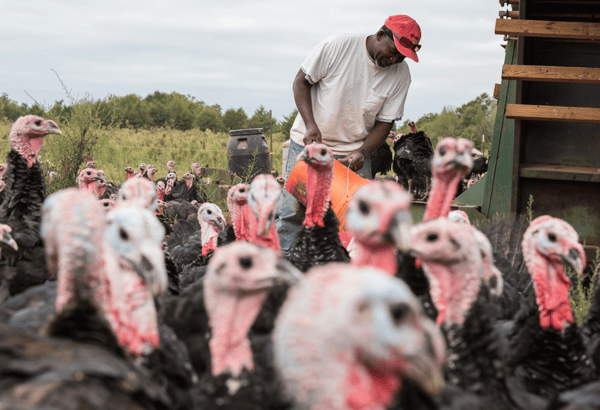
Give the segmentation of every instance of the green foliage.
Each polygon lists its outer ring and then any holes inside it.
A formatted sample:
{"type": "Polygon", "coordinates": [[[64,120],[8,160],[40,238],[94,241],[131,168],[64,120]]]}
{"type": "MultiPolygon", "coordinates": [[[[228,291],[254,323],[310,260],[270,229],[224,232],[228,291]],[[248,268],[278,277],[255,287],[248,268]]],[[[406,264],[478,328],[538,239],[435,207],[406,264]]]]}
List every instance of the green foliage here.
{"type": "Polygon", "coordinates": [[[227,131],[239,129],[243,129],[247,127],[248,120],[247,116],[245,112],[242,108],[236,109],[231,108],[226,110],[223,116],[223,124],[227,131]]]}
{"type": "MultiPolygon", "coordinates": [[[[485,93],[456,109],[448,106],[443,108],[441,113],[429,113],[420,118],[415,122],[417,130],[424,131],[431,140],[434,147],[443,137],[450,136],[457,138],[465,138],[473,141],[474,147],[485,153],[491,148],[491,142],[496,111],[496,102],[485,93]],[[482,137],[485,136],[485,145],[482,137]]],[[[409,120],[407,120],[398,128],[398,132],[405,134],[410,132],[408,125],[409,120]]]]}
{"type": "Polygon", "coordinates": [[[284,116],[284,121],[282,121],[281,125],[281,129],[284,136],[288,139],[290,138],[290,132],[294,122],[298,114],[298,110],[294,108],[294,111],[288,116],[284,116]]]}
{"type": "Polygon", "coordinates": [[[530,224],[533,220],[533,205],[534,199],[533,195],[530,195],[528,200],[526,210],[527,216],[527,220],[530,224]]]}
{"type": "Polygon", "coordinates": [[[203,131],[208,129],[215,131],[225,131],[225,126],[222,118],[219,111],[212,107],[204,107],[201,111],[196,121],[196,125],[199,129],[203,131]]]}
{"type": "MultiPolygon", "coordinates": [[[[589,286],[584,286],[584,277],[579,277],[575,279],[576,284],[569,289],[569,297],[571,308],[575,321],[579,327],[582,325],[583,321],[589,310],[595,291],[595,285],[598,280],[598,267],[600,264],[600,248],[596,250],[595,259],[592,263],[592,272],[593,272],[589,286]]],[[[571,276],[570,270],[566,268],[566,273],[571,276]]]]}
{"type": "Polygon", "coordinates": [[[279,127],[276,119],[271,117],[270,111],[266,109],[262,105],[256,110],[255,110],[254,114],[249,120],[248,124],[249,128],[262,128],[265,133],[271,130],[271,124],[272,122],[274,132],[277,132],[279,127]]]}

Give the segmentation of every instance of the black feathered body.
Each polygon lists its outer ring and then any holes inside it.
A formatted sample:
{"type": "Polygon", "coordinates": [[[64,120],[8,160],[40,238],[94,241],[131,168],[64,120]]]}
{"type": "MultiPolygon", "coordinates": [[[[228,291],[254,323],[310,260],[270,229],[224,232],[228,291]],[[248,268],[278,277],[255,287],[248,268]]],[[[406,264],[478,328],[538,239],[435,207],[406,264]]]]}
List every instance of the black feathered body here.
{"type": "Polygon", "coordinates": [[[405,134],[394,144],[394,153],[393,170],[399,178],[399,182],[408,190],[410,181],[411,194],[419,192],[426,195],[426,189],[430,186],[429,182],[432,176],[431,163],[434,151],[430,140],[423,131],[418,131],[420,132],[405,134]]]}
{"type": "Polygon", "coordinates": [[[412,256],[399,251],[397,254],[397,258],[398,268],[395,276],[405,282],[421,302],[425,313],[431,320],[435,321],[438,315],[438,311],[434,304],[430,294],[430,288],[428,279],[422,268],[417,268],[415,258],[412,256]]]}
{"type": "Polygon", "coordinates": [[[503,409],[510,410],[519,408],[506,382],[507,376],[505,364],[500,355],[499,337],[494,328],[494,311],[487,288],[482,284],[481,290],[476,301],[472,304],[463,324],[442,325],[447,341],[448,348],[446,370],[446,380],[461,389],[478,397],[492,409],[503,409]]]}
{"type": "Polygon", "coordinates": [[[0,323],[0,372],[2,379],[0,386],[0,407],[13,409],[52,410],[96,410],[113,409],[117,410],[170,409],[171,403],[164,390],[144,371],[102,347],[65,340],[37,336],[0,323]]]}
{"type": "Polygon", "coordinates": [[[46,195],[46,188],[42,165],[36,160],[31,168],[27,168],[27,162],[18,152],[11,150],[7,155],[7,167],[3,177],[6,184],[4,200],[0,205],[0,223],[8,225],[12,228],[12,235],[20,248],[17,252],[5,246],[2,253],[2,264],[0,268],[0,294],[0,304],[7,295],[7,290],[10,295],[14,295],[23,291],[29,287],[43,283],[48,277],[45,264],[45,254],[43,245],[40,235],[41,207],[46,195]]]}
{"type": "Polygon", "coordinates": [[[391,170],[393,161],[393,155],[392,150],[388,143],[385,140],[381,145],[370,154],[371,170],[372,178],[375,178],[377,174],[385,175],[391,170]]]}
{"type": "Polygon", "coordinates": [[[349,262],[350,260],[348,253],[341,243],[339,236],[339,221],[329,202],[329,207],[323,218],[324,226],[320,228],[317,224],[311,228],[304,226],[298,237],[296,243],[290,248],[289,257],[290,262],[303,272],[308,271],[311,267],[332,262],[349,262]]]}
{"type": "Polygon", "coordinates": [[[595,365],[596,371],[596,375],[600,376],[600,285],[596,284],[594,288],[594,295],[591,301],[590,308],[583,321],[581,328],[581,333],[589,356],[595,365]]]}
{"type": "Polygon", "coordinates": [[[510,354],[507,363],[512,374],[523,388],[528,391],[546,397],[552,397],[558,393],[581,385],[593,379],[595,372],[592,361],[588,356],[579,330],[575,324],[566,324],[562,333],[552,328],[544,329],[540,327],[539,310],[533,291],[527,291],[521,308],[514,321],[509,339],[510,346],[509,350],[510,354]]]}
{"type": "Polygon", "coordinates": [[[6,182],[5,193],[5,199],[0,206],[0,221],[14,220],[19,221],[27,220],[37,222],[41,222],[41,207],[46,195],[46,189],[45,180],[41,163],[36,160],[33,164],[31,168],[27,168],[27,160],[20,155],[17,151],[11,150],[7,155],[6,162],[7,166],[2,178],[6,182]]]}

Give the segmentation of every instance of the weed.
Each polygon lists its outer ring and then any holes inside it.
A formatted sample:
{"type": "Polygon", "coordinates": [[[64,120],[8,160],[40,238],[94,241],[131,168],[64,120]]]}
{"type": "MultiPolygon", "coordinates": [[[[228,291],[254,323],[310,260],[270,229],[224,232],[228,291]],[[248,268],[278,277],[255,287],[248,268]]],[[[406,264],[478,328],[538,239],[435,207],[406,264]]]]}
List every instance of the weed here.
{"type": "Polygon", "coordinates": [[[533,195],[530,195],[528,200],[526,209],[527,215],[527,220],[530,224],[534,218],[533,217],[533,208],[532,210],[534,199],[533,195]]]}

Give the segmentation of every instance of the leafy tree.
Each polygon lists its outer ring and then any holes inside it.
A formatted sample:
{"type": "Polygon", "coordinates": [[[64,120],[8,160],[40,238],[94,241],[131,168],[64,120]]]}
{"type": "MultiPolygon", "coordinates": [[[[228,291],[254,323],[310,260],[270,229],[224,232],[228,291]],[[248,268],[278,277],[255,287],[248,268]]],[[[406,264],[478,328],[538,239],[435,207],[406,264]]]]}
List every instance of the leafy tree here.
{"type": "Polygon", "coordinates": [[[290,132],[294,122],[298,114],[298,110],[294,108],[294,111],[288,116],[284,116],[284,120],[281,124],[281,130],[286,140],[290,138],[290,132]]]}
{"type": "Polygon", "coordinates": [[[225,127],[223,123],[223,120],[219,112],[212,107],[207,106],[202,109],[199,115],[196,120],[196,126],[202,131],[209,129],[215,132],[224,131],[225,127]]]}
{"type": "MultiPolygon", "coordinates": [[[[250,119],[248,124],[249,128],[262,128],[264,132],[268,132],[271,127],[271,116],[269,112],[262,105],[257,109],[255,110],[254,114],[250,119]]],[[[274,126],[278,122],[273,117],[272,122],[274,126]]]]}
{"type": "Polygon", "coordinates": [[[14,101],[9,99],[7,93],[3,93],[0,97],[0,117],[6,118],[8,121],[13,122],[17,120],[21,116],[26,115],[27,105],[25,105],[25,110],[14,101]]]}
{"type": "Polygon", "coordinates": [[[224,126],[227,131],[232,130],[245,128],[247,126],[248,120],[247,116],[243,108],[236,109],[231,108],[226,110],[223,116],[223,122],[224,126]]]}

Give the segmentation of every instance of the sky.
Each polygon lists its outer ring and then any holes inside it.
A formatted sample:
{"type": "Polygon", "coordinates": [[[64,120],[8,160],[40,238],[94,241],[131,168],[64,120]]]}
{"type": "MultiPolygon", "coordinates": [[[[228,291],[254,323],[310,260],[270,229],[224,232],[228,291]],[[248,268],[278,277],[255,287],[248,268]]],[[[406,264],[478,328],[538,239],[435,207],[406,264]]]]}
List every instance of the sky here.
{"type": "Polygon", "coordinates": [[[494,84],[499,83],[504,56],[502,36],[494,34],[495,21],[501,8],[497,0],[418,0],[410,1],[303,0],[216,1],[162,0],[0,0],[2,21],[0,31],[0,93],[7,93],[10,99],[30,105],[37,101],[47,106],[59,100],[68,100],[63,83],[75,99],[87,96],[94,99],[135,94],[143,97],[156,91],[189,95],[210,105],[218,104],[224,109],[242,107],[249,117],[261,104],[280,121],[295,109],[292,91],[292,82],[306,56],[321,41],[331,34],[374,34],[391,14],[405,14],[414,18],[421,27],[422,35],[419,63],[407,59],[412,78],[403,120],[415,120],[428,113],[439,112],[446,106],[457,107],[484,93],[492,94],[494,84]]]}

